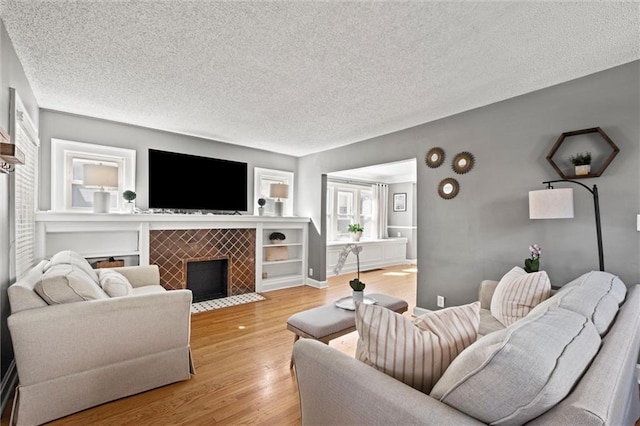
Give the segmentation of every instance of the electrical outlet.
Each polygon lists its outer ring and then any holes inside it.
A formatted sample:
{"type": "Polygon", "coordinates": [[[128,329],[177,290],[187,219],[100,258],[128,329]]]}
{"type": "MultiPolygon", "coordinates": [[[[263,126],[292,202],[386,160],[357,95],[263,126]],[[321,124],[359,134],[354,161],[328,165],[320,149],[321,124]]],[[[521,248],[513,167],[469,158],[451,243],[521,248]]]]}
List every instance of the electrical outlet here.
{"type": "Polygon", "coordinates": [[[309,276],[313,276],[313,268],[309,268],[309,276]]]}
{"type": "Polygon", "coordinates": [[[437,296],[437,306],[441,308],[444,308],[445,306],[445,297],[443,296],[437,296]]]}

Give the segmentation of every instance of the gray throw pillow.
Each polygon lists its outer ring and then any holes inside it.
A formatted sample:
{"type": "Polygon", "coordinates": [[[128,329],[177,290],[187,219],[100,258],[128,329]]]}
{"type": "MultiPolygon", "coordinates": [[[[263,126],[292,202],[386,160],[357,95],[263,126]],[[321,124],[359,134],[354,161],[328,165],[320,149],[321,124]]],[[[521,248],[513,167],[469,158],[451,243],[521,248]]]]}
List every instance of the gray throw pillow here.
{"type": "Polygon", "coordinates": [[[626,297],[627,289],[625,284],[619,277],[608,272],[600,271],[592,271],[582,275],[574,280],[564,285],[562,289],[574,287],[579,287],[597,289],[606,293],[614,297],[616,301],[619,305],[623,303],[626,297]]]}
{"type": "Polygon", "coordinates": [[[510,425],[523,424],[549,410],[564,398],[580,378],[599,349],[601,339],[591,321],[582,315],[565,309],[551,307],[531,314],[506,329],[484,336],[456,357],[433,388],[431,396],[483,422],[495,425],[510,425]]]}
{"type": "Polygon", "coordinates": [[[593,271],[581,276],[562,287],[555,295],[538,305],[532,312],[552,306],[556,306],[582,314],[591,320],[602,337],[606,334],[619,309],[619,305],[626,297],[626,285],[616,276],[607,272],[593,271]]]}

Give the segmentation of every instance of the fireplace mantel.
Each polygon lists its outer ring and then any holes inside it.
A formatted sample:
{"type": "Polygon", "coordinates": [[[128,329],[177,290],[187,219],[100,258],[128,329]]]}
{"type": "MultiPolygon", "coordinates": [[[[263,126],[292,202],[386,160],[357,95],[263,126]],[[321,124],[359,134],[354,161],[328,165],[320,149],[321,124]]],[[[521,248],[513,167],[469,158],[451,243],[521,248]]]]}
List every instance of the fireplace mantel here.
{"type": "Polygon", "coordinates": [[[234,229],[254,229],[256,234],[255,261],[256,291],[265,291],[297,285],[306,284],[307,241],[309,217],[284,217],[228,215],[186,214],[106,214],[84,213],[38,212],[36,216],[37,234],[37,257],[41,259],[48,258],[58,251],[67,249],[77,251],[90,260],[108,257],[124,257],[127,264],[149,265],[150,243],[150,232],[157,230],[234,229]],[[268,234],[277,230],[292,236],[284,245],[290,253],[289,259],[274,262],[265,260],[265,253],[269,248],[268,234]]]}

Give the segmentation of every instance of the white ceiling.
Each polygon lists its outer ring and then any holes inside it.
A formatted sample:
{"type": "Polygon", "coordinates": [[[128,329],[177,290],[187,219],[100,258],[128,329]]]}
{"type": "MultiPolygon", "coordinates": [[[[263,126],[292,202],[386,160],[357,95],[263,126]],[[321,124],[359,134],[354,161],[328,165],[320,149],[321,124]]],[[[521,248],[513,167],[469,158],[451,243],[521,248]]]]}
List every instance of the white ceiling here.
{"type": "Polygon", "coordinates": [[[299,156],[367,139],[503,100],[639,59],[640,2],[565,2],[531,1],[468,2],[456,1],[357,1],[138,1],[0,0],[0,13],[41,107],[181,133],[299,156]]]}

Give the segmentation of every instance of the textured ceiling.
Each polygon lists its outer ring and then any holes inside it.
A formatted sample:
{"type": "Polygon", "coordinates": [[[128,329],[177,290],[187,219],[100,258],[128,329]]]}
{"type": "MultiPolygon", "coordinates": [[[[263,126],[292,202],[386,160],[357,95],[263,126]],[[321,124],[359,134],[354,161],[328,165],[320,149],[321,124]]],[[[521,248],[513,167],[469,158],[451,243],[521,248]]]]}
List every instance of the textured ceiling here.
{"type": "Polygon", "coordinates": [[[367,139],[503,100],[639,59],[640,3],[635,2],[484,2],[446,2],[230,1],[1,1],[0,13],[41,107],[192,135],[299,156],[367,139]]]}

